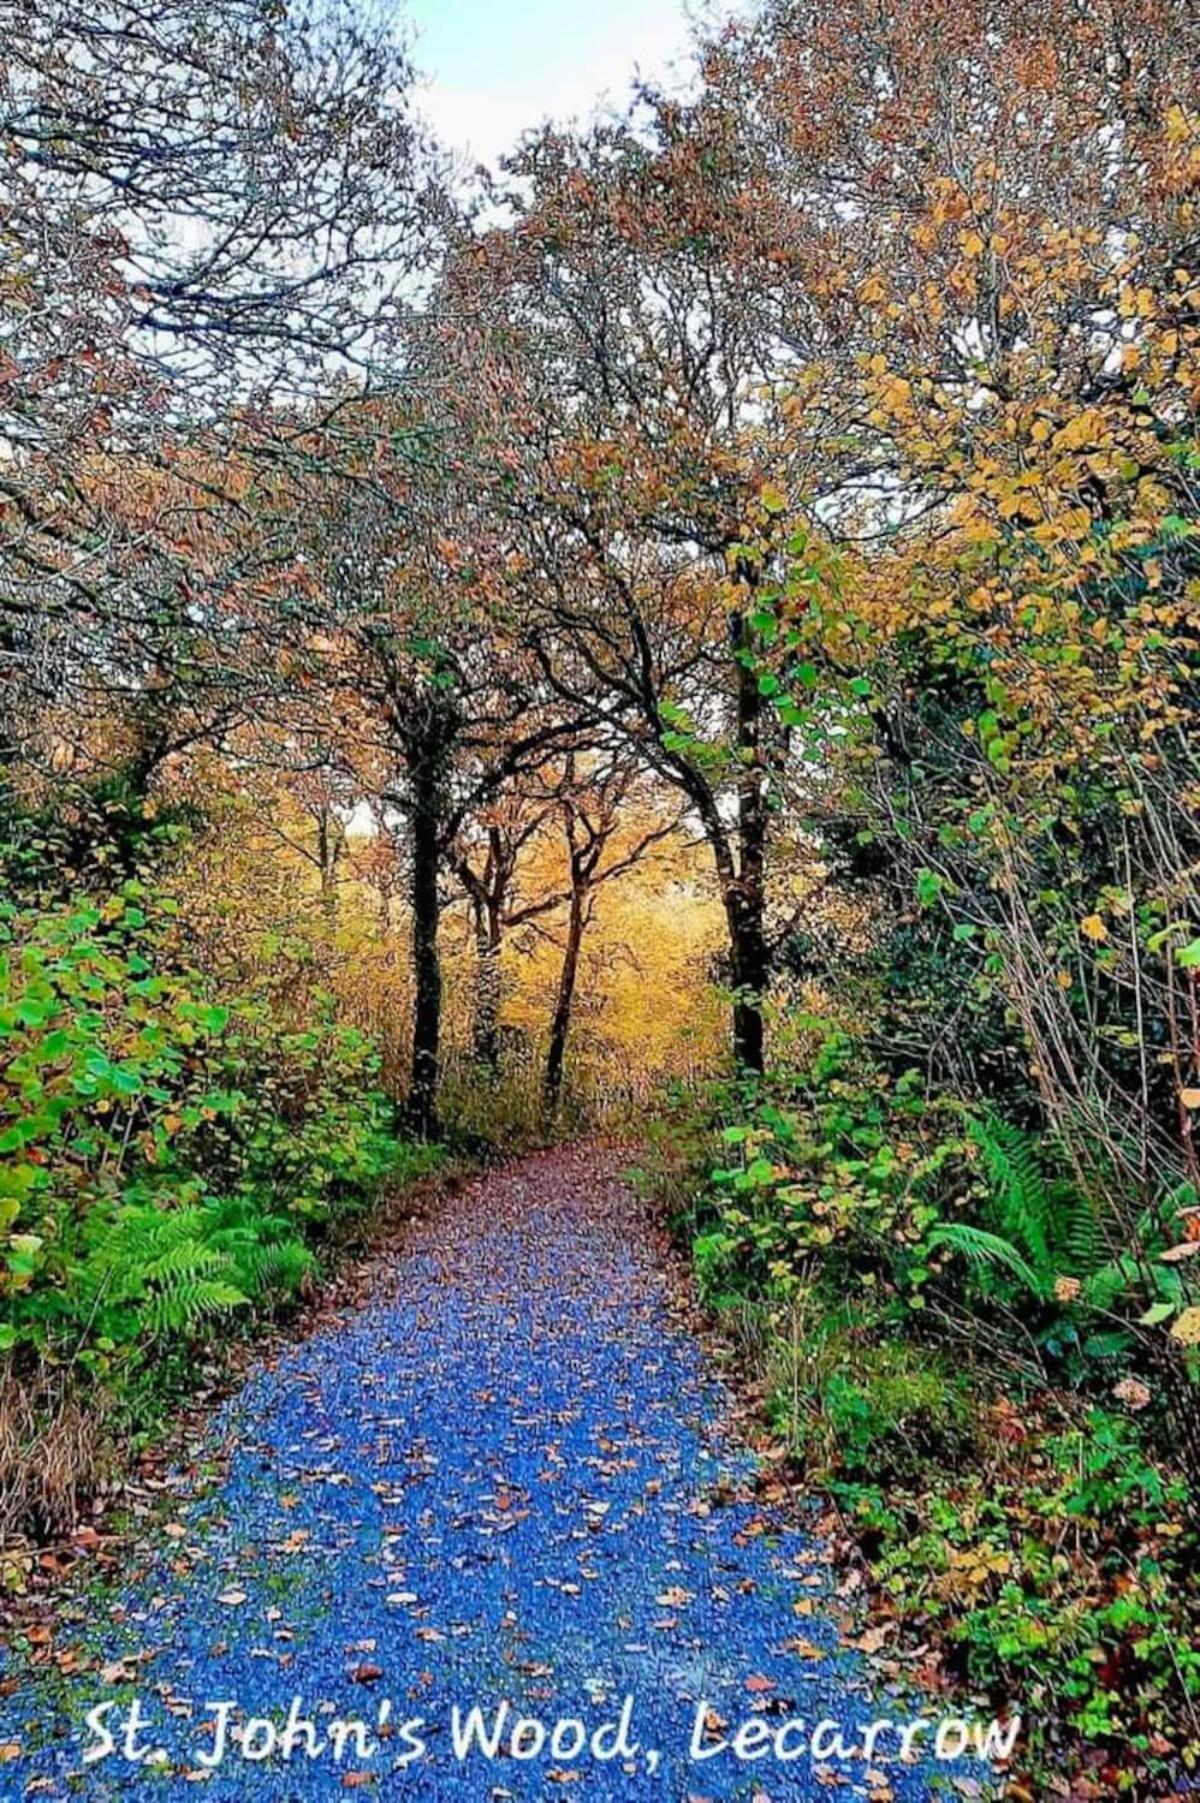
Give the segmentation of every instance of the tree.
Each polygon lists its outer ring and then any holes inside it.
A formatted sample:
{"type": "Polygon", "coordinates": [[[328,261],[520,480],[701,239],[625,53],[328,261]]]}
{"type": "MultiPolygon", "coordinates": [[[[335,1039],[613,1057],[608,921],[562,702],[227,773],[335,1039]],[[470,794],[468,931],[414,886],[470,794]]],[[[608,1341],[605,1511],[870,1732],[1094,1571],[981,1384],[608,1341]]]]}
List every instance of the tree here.
{"type": "Polygon", "coordinates": [[[397,333],[414,275],[434,253],[442,202],[408,108],[411,72],[390,36],[339,8],[321,14],[245,0],[206,10],[191,0],[76,8],[16,1],[0,60],[1,186],[8,244],[0,370],[0,679],[5,695],[0,741],[7,759],[40,753],[38,721],[51,697],[111,710],[133,724],[132,762],[143,775],[176,745],[224,725],[277,673],[271,666],[297,533],[274,478],[304,459],[303,434],[327,419],[327,471],[347,399],[396,376],[397,333]]]}
{"type": "Polygon", "coordinates": [[[404,430],[398,436],[402,456],[373,455],[356,492],[320,483],[306,496],[307,556],[315,576],[324,628],[302,636],[295,656],[320,694],[354,724],[351,735],[376,772],[368,786],[384,808],[404,818],[410,889],[414,990],[411,1078],[406,1113],[413,1131],[430,1138],[436,1133],[442,987],[438,934],[442,908],[441,878],[450,868],[466,822],[495,801],[521,772],[537,767],[556,743],[577,733],[579,725],[554,702],[532,658],[489,602],[488,586],[474,572],[488,569],[492,552],[487,523],[463,494],[440,421],[430,421],[424,449],[413,458],[404,430]]]}
{"type": "Polygon", "coordinates": [[[746,233],[727,126],[648,97],[645,126],[604,127],[579,140],[544,133],[513,161],[514,184],[502,197],[515,222],[459,245],[441,292],[442,341],[453,361],[464,427],[495,511],[508,522],[513,610],[524,610],[526,641],[556,695],[627,739],[650,766],[685,794],[711,845],[727,914],[734,992],[734,1050],[739,1065],[762,1070],[762,1000],[767,980],[764,916],[772,786],[787,759],[787,725],[766,705],[761,660],[769,658],[773,623],[756,601],[762,566],[747,542],[761,510],[780,511],[787,458],[777,403],[796,353],[782,338],[778,271],[767,281],[762,243],[746,233]]]}
{"type": "Polygon", "coordinates": [[[505,932],[528,922],[558,905],[561,898],[553,894],[521,903],[514,894],[522,852],[545,828],[553,812],[554,802],[536,787],[518,778],[507,790],[462,820],[447,858],[467,897],[471,915],[476,958],[472,1038],[474,1059],[481,1068],[495,1074],[499,1065],[499,1020],[502,997],[501,960],[505,932]]]}
{"type": "Polygon", "coordinates": [[[816,357],[805,374],[805,404],[822,391],[874,468],[875,491],[799,497],[835,550],[817,579],[805,555],[767,593],[810,685],[788,697],[825,766],[818,813],[832,867],[871,896],[876,915],[874,1045],[896,1069],[919,1063],[960,1094],[986,1095],[1044,1133],[1066,1197],[1083,1198],[1105,1298],[1162,1373],[1179,1439],[1195,1464],[1194,1395],[1180,1351],[1162,1339],[1188,1292],[1159,1257],[1186,1229],[1180,1202],[1196,1179],[1193,946],[1200,945],[1195,832],[1198,547],[1196,198],[1200,167],[1196,21],[1189,8],[1158,0],[1123,8],[1032,7],[844,8],[835,28],[810,4],[773,5],[749,34],[713,51],[710,74],[780,192],[804,195],[781,247],[854,355],[816,357]]]}
{"type": "Polygon", "coordinates": [[[561,1101],[566,1053],[584,935],[593,918],[598,890],[633,869],[655,846],[679,829],[678,816],[664,818],[654,809],[647,824],[645,816],[649,799],[645,777],[628,753],[604,754],[586,761],[569,752],[552,791],[567,846],[567,913],[562,962],[551,1020],[543,1084],[546,1114],[553,1121],[561,1101]]]}
{"type": "MultiPolygon", "coordinates": [[[[1194,579],[1196,356],[1195,193],[1197,174],[1195,23],[1184,9],[1153,0],[1126,10],[938,7],[921,14],[851,7],[832,35],[807,5],[774,6],[748,40],[713,57],[717,81],[755,96],[743,116],[777,182],[808,195],[805,218],[792,221],[798,258],[836,247],[814,292],[853,326],[858,361],[812,375],[840,387],[859,432],[874,434],[894,484],[866,539],[851,536],[861,497],[824,512],[824,530],[842,535],[841,582],[812,586],[803,567],[782,601],[802,657],[817,656],[837,684],[842,746],[824,738],[832,764],[852,763],[857,820],[903,909],[918,886],[944,916],[962,910],[960,947],[988,931],[1004,949],[1006,997],[1019,1018],[1046,1112],[1068,1140],[1103,1147],[1142,1191],[1155,1158],[1151,1073],[1097,1052],[1094,1030],[1109,1002],[1092,995],[1081,1015],[1065,952],[1082,919],[1102,945],[1104,900],[1183,913],[1194,833],[1181,798],[1194,770],[1195,639],[1179,606],[1194,579]],[[1142,1144],[1129,1158],[1125,1124],[1133,1119],[1142,1144]]],[[[1139,957],[1124,977],[1142,1012],[1154,996],[1168,1034],[1169,997],[1139,957]]],[[[936,1035],[951,1057],[961,1039],[936,1035]]]]}

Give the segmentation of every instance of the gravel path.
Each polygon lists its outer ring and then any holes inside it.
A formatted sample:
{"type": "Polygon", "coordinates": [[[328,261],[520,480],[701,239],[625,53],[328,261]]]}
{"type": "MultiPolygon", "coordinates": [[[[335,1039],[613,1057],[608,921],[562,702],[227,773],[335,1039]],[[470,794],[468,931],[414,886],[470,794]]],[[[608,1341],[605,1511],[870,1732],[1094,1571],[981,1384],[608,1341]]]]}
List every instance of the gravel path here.
{"type": "Polygon", "coordinates": [[[259,1371],[214,1423],[229,1460],[219,1484],[184,1497],[123,1589],[90,1605],[89,1654],[68,1677],[11,1673],[0,1697],[0,1797],[189,1797],[216,1803],[374,1795],[428,1799],[685,1799],[920,1798],[982,1794],[977,1773],[964,1762],[901,1764],[893,1730],[879,1738],[875,1759],[838,1760],[827,1734],[812,1758],[811,1731],[827,1717],[855,1744],[870,1720],[912,1716],[865,1657],[841,1649],[819,1545],[774,1519],[749,1488],[753,1462],[721,1433],[722,1396],[670,1291],[661,1253],[619,1177],[619,1156],[589,1149],[546,1153],[467,1185],[406,1231],[399,1254],[382,1261],[374,1294],[259,1371]],[[479,1705],[489,1729],[505,1701],[510,1711],[496,1758],[456,1747],[454,1713],[479,1705]],[[143,1721],[128,1750],[163,1749],[165,1762],[130,1761],[123,1742],[135,1698],[143,1721]],[[747,1761],[726,1750],[698,1760],[692,1742],[713,1753],[745,1723],[747,1761]],[[539,1749],[539,1727],[579,1719],[539,1749]],[[289,1709],[291,1758],[282,1757],[289,1709]]]}

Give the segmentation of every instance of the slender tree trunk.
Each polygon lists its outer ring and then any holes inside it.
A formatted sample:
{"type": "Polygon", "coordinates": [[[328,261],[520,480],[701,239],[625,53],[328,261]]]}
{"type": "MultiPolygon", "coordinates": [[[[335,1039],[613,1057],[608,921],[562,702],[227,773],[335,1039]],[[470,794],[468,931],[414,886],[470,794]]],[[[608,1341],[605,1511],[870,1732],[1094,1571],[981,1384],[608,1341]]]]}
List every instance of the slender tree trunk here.
{"type": "Polygon", "coordinates": [[[442,984],[437,941],[439,918],[438,880],[440,857],[439,785],[433,761],[425,761],[412,772],[412,949],[415,986],[411,1075],[407,1111],[409,1129],[424,1140],[437,1135],[437,1100],[442,984]]]}
{"type": "Polygon", "coordinates": [[[763,1007],[768,977],[768,958],[765,925],[765,892],[767,808],[761,747],[763,703],[751,657],[752,632],[744,615],[733,614],[728,623],[736,673],[736,744],[742,760],[738,784],[736,822],[730,822],[705,776],[682,760],[676,767],[679,782],[698,813],[714,859],[725,912],[733,991],[732,1046],[737,1071],[759,1076],[763,1071],[765,1047],[763,1007]]]}
{"type": "Polygon", "coordinates": [[[733,1010],[733,1051],[739,1070],[756,1076],[762,1074],[764,1067],[764,1038],[763,999],[766,983],[766,955],[760,906],[747,906],[742,895],[738,894],[727,900],[726,909],[730,940],[732,973],[735,996],[733,1010]]]}
{"type": "Polygon", "coordinates": [[[734,1000],[732,1027],[732,1044],[736,1068],[753,1074],[762,1072],[764,1059],[762,1002],[766,987],[767,961],[764,921],[763,862],[765,850],[765,818],[750,796],[739,796],[739,816],[735,827],[726,821],[711,789],[694,771],[689,771],[683,786],[699,814],[714,860],[725,913],[734,1000]]]}
{"type": "Polygon", "coordinates": [[[323,812],[317,818],[317,849],[321,908],[328,925],[332,928],[335,923],[337,910],[336,883],[336,863],[339,849],[334,836],[330,831],[329,816],[323,812]]]}
{"type": "Polygon", "coordinates": [[[743,762],[739,777],[737,814],[739,867],[736,885],[726,891],[725,903],[729,928],[734,989],[733,1044],[738,1069],[760,1076],[764,1068],[764,1033],[763,1006],[768,977],[765,926],[765,869],[767,822],[761,739],[763,701],[759,689],[757,672],[747,654],[751,648],[751,633],[744,616],[736,615],[731,624],[737,667],[737,746],[743,762]]]}
{"type": "Polygon", "coordinates": [[[552,1024],[544,1078],[544,1096],[547,1112],[551,1114],[557,1111],[562,1089],[566,1048],[578,971],[579,956],[585,922],[585,892],[576,886],[572,892],[565,949],[552,1024]]]}
{"type": "Polygon", "coordinates": [[[501,983],[500,961],[502,942],[501,908],[495,898],[480,898],[475,907],[476,962],[473,1031],[473,1052],[475,1061],[495,1073],[500,1059],[498,1031],[501,983]]]}

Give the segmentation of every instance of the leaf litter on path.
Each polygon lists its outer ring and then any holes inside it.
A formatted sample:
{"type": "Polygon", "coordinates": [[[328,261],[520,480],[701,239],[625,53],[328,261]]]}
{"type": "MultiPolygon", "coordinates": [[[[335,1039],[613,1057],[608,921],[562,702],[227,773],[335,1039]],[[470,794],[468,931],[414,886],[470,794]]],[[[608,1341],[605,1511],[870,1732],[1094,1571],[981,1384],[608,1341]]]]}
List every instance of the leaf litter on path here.
{"type": "Polygon", "coordinates": [[[212,1493],[172,1485],[171,1519],[120,1588],[78,1608],[89,1644],[67,1676],[10,1663],[0,1677],[0,1797],[160,1798],[201,1785],[207,1803],[332,1798],[352,1787],[430,1799],[577,1795],[589,1803],[620,1799],[893,1797],[900,1803],[941,1796],[976,1770],[866,1761],[692,1760],[688,1751],[698,1710],[718,1741],[747,1719],[833,1721],[845,1730],[917,1713],[865,1654],[881,1643],[869,1634],[854,1652],[839,1643],[844,1614],[815,1541],[787,1515],[783,1490],[756,1483],[756,1458],[729,1430],[731,1411],[643,1209],[620,1179],[621,1154],[585,1147],[545,1152],[472,1181],[423,1214],[379,1261],[369,1294],[260,1367],[212,1424],[229,1457],[212,1493]],[[636,1758],[456,1759],[449,1726],[453,1707],[582,1720],[587,1728],[614,1718],[632,1696],[636,1758]],[[377,1745],[371,1757],[254,1757],[249,1737],[211,1767],[218,1706],[229,1701],[234,1729],[256,1716],[282,1725],[296,1696],[315,1724],[362,1719],[377,1745]],[[123,1712],[135,1690],[166,1760],[152,1768],[114,1756],[86,1765],[87,1711],[111,1701],[123,1712]],[[425,1751],[406,1765],[400,1723],[420,1718],[425,1751]]]}

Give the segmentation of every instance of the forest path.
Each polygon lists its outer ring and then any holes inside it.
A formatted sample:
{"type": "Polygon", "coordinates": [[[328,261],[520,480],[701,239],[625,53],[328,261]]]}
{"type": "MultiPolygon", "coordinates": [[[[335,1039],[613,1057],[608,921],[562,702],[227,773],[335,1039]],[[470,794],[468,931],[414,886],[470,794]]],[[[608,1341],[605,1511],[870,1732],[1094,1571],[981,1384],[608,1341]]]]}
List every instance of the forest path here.
{"type": "Polygon", "coordinates": [[[875,1717],[906,1721],[911,1712],[864,1656],[839,1647],[838,1603],[818,1544],[753,1497],[753,1461],[720,1427],[723,1396],[671,1287],[668,1262],[621,1176],[619,1153],[582,1148],[547,1152],[472,1181],[405,1229],[398,1254],[381,1260],[371,1296],[258,1370],[213,1426],[228,1455],[212,1488],[187,1491],[123,1587],[81,1610],[89,1651],[71,1675],[0,1684],[0,1796],[199,1796],[211,1803],[337,1797],[349,1790],[425,1799],[652,1798],[664,1799],[923,1798],[982,1793],[965,1764],[901,1766],[888,1736],[876,1762],[766,1758],[740,1764],[727,1752],[699,1762],[689,1756],[697,1705],[708,1702],[717,1743],[746,1721],[836,1720],[850,1736],[875,1717]],[[625,1696],[634,1698],[624,1753],[615,1730],[572,1760],[573,1729],[537,1759],[456,1757],[450,1712],[478,1703],[490,1717],[502,1700],[544,1722],[617,1723],[625,1696]],[[236,1701],[242,1716],[284,1718],[298,1696],[292,1758],[249,1759],[271,1740],[264,1724],[213,1767],[215,1703],[236,1701]],[[85,1712],[117,1700],[103,1722],[119,1739],[135,1694],[144,1714],[139,1746],[165,1748],[167,1767],[131,1765],[120,1748],[85,1765],[82,1753],[103,1747],[85,1712]],[[382,1716],[386,1734],[334,1756],[332,1721],[362,1719],[374,1734],[382,1716]]]}

